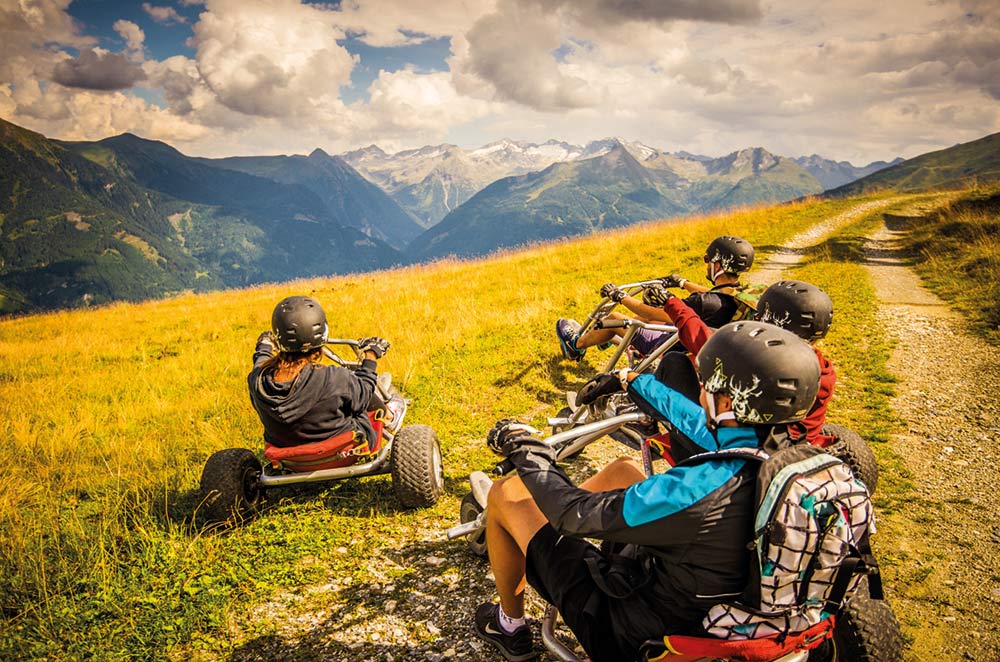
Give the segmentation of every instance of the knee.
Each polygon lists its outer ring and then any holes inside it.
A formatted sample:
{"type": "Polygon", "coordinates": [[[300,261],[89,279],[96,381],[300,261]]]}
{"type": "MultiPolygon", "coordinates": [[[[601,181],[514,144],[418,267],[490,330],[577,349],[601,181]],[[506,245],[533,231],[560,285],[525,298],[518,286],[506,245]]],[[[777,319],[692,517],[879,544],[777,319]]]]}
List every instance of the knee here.
{"type": "Polygon", "coordinates": [[[487,506],[490,511],[495,513],[523,497],[527,490],[517,475],[503,478],[495,482],[489,492],[487,502],[487,506]]]}

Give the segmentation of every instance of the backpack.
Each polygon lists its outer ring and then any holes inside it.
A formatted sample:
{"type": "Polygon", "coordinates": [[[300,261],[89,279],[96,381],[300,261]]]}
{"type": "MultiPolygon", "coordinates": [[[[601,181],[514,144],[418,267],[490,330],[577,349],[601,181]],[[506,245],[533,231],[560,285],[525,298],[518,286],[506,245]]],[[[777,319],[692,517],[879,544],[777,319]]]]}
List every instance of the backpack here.
{"type": "Polygon", "coordinates": [[[728,295],[733,297],[737,304],[737,310],[730,321],[753,320],[755,317],[759,298],[769,286],[760,284],[753,284],[751,285],[726,286],[716,289],[714,287],[712,291],[728,295]]]}
{"type": "Polygon", "coordinates": [[[848,465],[814,446],[799,443],[769,453],[761,449],[743,448],[704,453],[685,460],[682,465],[719,457],[736,456],[759,462],[755,523],[750,548],[754,551],[748,584],[741,598],[711,607],[702,624],[709,635],[726,639],[754,639],[771,636],[783,637],[805,630],[836,613],[853,597],[863,576],[870,575],[869,589],[873,598],[882,598],[878,568],[870,549],[869,537],[874,531],[874,510],[866,487],[854,477],[848,465]]]}

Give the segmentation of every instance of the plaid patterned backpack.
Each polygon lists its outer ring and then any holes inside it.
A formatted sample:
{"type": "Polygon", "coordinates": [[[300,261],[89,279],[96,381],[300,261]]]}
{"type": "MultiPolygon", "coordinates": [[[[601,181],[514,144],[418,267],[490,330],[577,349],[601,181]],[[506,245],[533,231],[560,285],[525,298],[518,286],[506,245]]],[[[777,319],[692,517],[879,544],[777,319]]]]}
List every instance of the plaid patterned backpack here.
{"type": "Polygon", "coordinates": [[[749,584],[739,599],[713,607],[703,621],[703,626],[710,635],[726,639],[752,639],[777,636],[780,640],[789,634],[803,631],[838,612],[855,593],[863,575],[870,574],[869,589],[873,598],[880,599],[882,594],[877,565],[870,549],[869,537],[874,531],[874,510],[865,486],[855,479],[848,465],[814,446],[800,444],[785,447],[770,453],[760,449],[732,449],[701,454],[688,459],[683,464],[724,456],[736,456],[760,462],[757,479],[757,506],[751,547],[754,551],[749,584]]]}

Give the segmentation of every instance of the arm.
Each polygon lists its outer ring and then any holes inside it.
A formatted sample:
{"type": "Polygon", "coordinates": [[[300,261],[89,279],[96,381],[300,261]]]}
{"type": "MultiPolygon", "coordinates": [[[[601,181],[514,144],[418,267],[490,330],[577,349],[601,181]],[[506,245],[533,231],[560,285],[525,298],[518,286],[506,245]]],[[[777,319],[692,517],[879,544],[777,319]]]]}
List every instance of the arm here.
{"type": "Polygon", "coordinates": [[[367,412],[369,404],[376,387],[377,374],[376,369],[377,365],[375,360],[366,357],[359,368],[352,372],[343,368],[336,368],[347,373],[347,392],[344,397],[354,414],[361,414],[367,412]]]}
{"type": "Polygon", "coordinates": [[[642,410],[668,422],[693,442],[705,450],[714,451],[720,448],[719,442],[708,428],[704,410],[697,404],[655,379],[653,375],[648,373],[637,376],[630,381],[628,393],[642,410]]]}
{"type": "Polygon", "coordinates": [[[667,300],[664,309],[666,314],[677,327],[679,339],[683,346],[692,354],[696,355],[711,335],[711,331],[701,318],[685,303],[680,299],[675,297],[667,300]]]}
{"type": "Polygon", "coordinates": [[[265,361],[273,356],[275,348],[271,332],[265,331],[258,337],[252,359],[255,368],[265,361]]]}
{"type": "Polygon", "coordinates": [[[744,460],[734,459],[673,468],[663,474],[655,475],[628,488],[603,492],[590,492],[574,486],[564,472],[555,465],[553,452],[537,440],[528,439],[509,456],[533,499],[552,526],[562,535],[577,537],[591,537],[617,542],[664,546],[663,530],[669,528],[672,540],[684,540],[693,538],[702,522],[701,516],[692,516],[691,508],[735,475],[744,464],[744,460]]]}
{"type": "Polygon", "coordinates": [[[670,323],[672,322],[663,309],[650,306],[645,304],[640,300],[630,296],[626,296],[619,302],[624,306],[634,313],[643,320],[651,322],[670,323]]]}

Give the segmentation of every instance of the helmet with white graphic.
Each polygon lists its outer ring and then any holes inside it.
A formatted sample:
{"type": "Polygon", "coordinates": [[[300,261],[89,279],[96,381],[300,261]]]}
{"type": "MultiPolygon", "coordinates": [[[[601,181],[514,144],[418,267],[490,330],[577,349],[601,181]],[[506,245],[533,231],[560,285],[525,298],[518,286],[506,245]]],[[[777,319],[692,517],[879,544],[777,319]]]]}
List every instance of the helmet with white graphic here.
{"type": "Polygon", "coordinates": [[[754,425],[772,425],[799,421],[805,418],[818,393],[820,368],[815,351],[795,334],[773,325],[754,321],[740,321],[725,325],[711,336],[696,357],[702,387],[708,395],[723,394],[732,398],[732,412],[716,416],[714,409],[714,397],[708,398],[711,419],[715,422],[731,417],[741,424],[754,425]]]}
{"type": "Polygon", "coordinates": [[[279,350],[285,353],[302,353],[321,348],[327,341],[328,327],[325,313],[317,300],[304,296],[290,296],[279,302],[272,313],[272,332],[279,350]]]}
{"type": "Polygon", "coordinates": [[[722,272],[734,275],[749,271],[753,263],[754,257],[754,247],[744,239],[733,236],[721,236],[716,238],[709,244],[704,256],[704,263],[714,262],[719,264],[722,272]]]}
{"type": "Polygon", "coordinates": [[[768,287],[758,300],[756,316],[757,321],[769,323],[789,330],[808,342],[812,342],[825,337],[833,321],[833,303],[829,296],[819,288],[809,283],[795,280],[786,280],[775,283],[768,287]]]}

